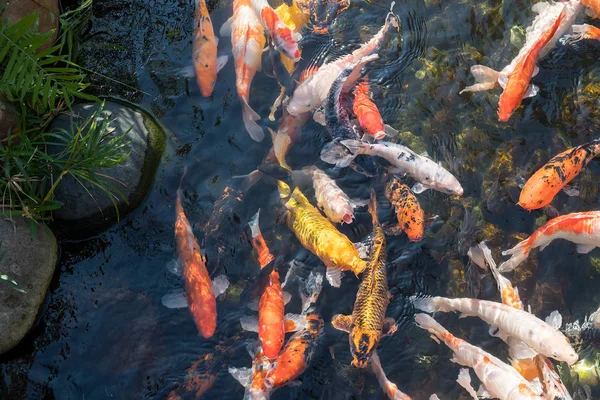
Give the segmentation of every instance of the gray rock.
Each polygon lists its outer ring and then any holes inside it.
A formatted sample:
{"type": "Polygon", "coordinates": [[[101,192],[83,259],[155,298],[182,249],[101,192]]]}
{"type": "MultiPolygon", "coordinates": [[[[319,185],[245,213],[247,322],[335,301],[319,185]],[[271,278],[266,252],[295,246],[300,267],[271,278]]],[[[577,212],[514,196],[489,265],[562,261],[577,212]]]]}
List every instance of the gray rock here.
{"type": "MultiPolygon", "coordinates": [[[[127,137],[131,142],[126,148],[131,152],[129,159],[114,167],[95,171],[113,178],[113,184],[123,195],[127,201],[120,198],[114,199],[119,211],[118,215],[108,194],[97,188],[90,185],[83,186],[69,175],[65,176],[57,188],[55,194],[55,199],[65,204],[53,214],[55,220],[68,226],[66,232],[68,236],[86,237],[99,233],[140,205],[151,187],[165,144],[165,134],[163,129],[150,114],[128,103],[112,101],[106,101],[103,113],[112,120],[111,126],[115,128],[111,135],[117,136],[129,130],[127,137]]],[[[72,117],[75,123],[89,117],[101,107],[97,103],[87,103],[74,106],[71,114],[64,114],[57,117],[52,123],[53,128],[70,129],[72,117]]]]}
{"type": "Polygon", "coordinates": [[[0,261],[0,273],[5,274],[16,281],[27,293],[22,293],[16,290],[5,282],[0,282],[0,353],[4,353],[18,344],[21,340],[31,329],[42,307],[56,265],[58,248],[56,240],[50,230],[37,224],[33,235],[28,221],[21,217],[14,217],[14,223],[5,219],[0,219],[0,253],[3,257],[0,261]]]}

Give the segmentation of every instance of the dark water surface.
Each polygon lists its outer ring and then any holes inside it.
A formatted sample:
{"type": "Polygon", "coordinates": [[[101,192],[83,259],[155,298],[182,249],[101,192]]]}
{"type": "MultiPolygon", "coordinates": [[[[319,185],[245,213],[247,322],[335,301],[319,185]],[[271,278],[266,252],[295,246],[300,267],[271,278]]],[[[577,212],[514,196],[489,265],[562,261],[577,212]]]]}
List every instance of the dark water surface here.
{"type": "MultiPolygon", "coordinates": [[[[221,39],[218,52],[231,56],[210,99],[202,98],[193,78],[186,78],[180,70],[191,65],[192,1],[97,1],[80,49],[85,66],[131,86],[126,87],[97,75],[91,77],[99,93],[126,98],[153,112],[167,130],[167,147],[152,190],[142,206],[105,233],[84,242],[63,243],[58,272],[37,327],[18,347],[1,358],[0,399],[162,399],[185,382],[186,370],[198,359],[197,371],[215,377],[206,399],[242,399],[244,389],[227,373],[227,366],[251,366],[244,344],[256,334],[240,332],[239,317],[251,313],[245,306],[246,288],[259,271],[244,229],[249,217],[262,207],[261,226],[268,241],[276,250],[282,242],[289,243],[288,261],[298,256],[317,266],[284,226],[271,222],[277,217],[275,187],[263,181],[249,193],[244,208],[223,216],[220,254],[214,246],[206,248],[211,275],[228,274],[233,286],[218,303],[218,327],[213,339],[202,340],[187,309],[169,310],[160,303],[164,293],[183,288],[182,278],[168,271],[176,251],[173,233],[175,192],[185,164],[190,169],[184,181],[184,207],[200,239],[215,202],[234,175],[250,173],[268,153],[270,141],[255,143],[243,128],[228,37],[221,39]]],[[[496,115],[499,90],[458,96],[460,89],[474,81],[467,71],[473,63],[501,69],[519,52],[519,27],[524,29],[534,18],[529,1],[458,1],[396,2],[395,10],[402,20],[402,37],[388,37],[380,60],[369,69],[375,98],[386,121],[400,131],[400,139],[419,153],[425,151],[456,175],[466,190],[462,200],[429,190],[418,196],[427,217],[437,215],[422,243],[409,243],[405,236],[388,238],[389,282],[393,297],[387,313],[401,324],[397,334],[380,341],[379,352],[387,377],[415,399],[426,399],[435,392],[443,399],[468,398],[455,382],[459,367],[449,361],[451,352],[412,325],[412,309],[406,297],[422,293],[500,300],[492,278],[468,266],[467,248],[485,238],[496,257],[547,220],[542,211],[530,213],[517,207],[519,175],[526,178],[556,153],[598,137],[599,45],[585,42],[570,47],[561,45],[540,61],[540,72],[532,81],[541,88],[539,95],[526,101],[507,124],[499,124],[496,115]]],[[[571,243],[558,240],[541,253],[535,252],[510,278],[534,313],[543,318],[557,308],[568,322],[585,317],[600,305],[600,250],[579,256],[571,243]]],[[[350,313],[359,281],[348,274],[339,290],[325,284],[317,308],[326,323],[326,335],[300,385],[276,390],[272,399],[386,399],[371,371],[351,368],[347,334],[334,330],[329,322],[335,313],[350,313]]],[[[328,55],[347,53],[380,29],[390,3],[353,1],[349,9],[339,17],[332,30],[335,41],[328,55]]],[[[580,198],[559,194],[553,204],[561,214],[598,209],[599,164],[593,161],[574,183],[582,192],[580,198]]],[[[454,315],[437,315],[437,319],[453,333],[505,358],[507,347],[487,334],[487,325],[473,318],[460,320],[454,315]]],[[[325,129],[312,122],[304,127],[302,141],[294,146],[287,161],[295,168],[313,164],[326,168],[317,155],[328,135],[325,129]]],[[[259,72],[252,85],[250,103],[263,118],[263,125],[277,126],[266,119],[278,91],[274,80],[259,72]]],[[[381,187],[379,178],[366,178],[347,170],[329,170],[351,197],[367,199],[369,186],[381,187]]],[[[341,230],[356,242],[371,230],[367,212],[359,210],[356,223],[341,230]]],[[[208,3],[216,31],[232,13],[230,0],[208,3]]],[[[328,42],[307,37],[301,65],[328,42]]],[[[300,312],[296,293],[286,312],[300,312]]],[[[382,215],[391,220],[390,209],[381,198],[382,215]]]]}

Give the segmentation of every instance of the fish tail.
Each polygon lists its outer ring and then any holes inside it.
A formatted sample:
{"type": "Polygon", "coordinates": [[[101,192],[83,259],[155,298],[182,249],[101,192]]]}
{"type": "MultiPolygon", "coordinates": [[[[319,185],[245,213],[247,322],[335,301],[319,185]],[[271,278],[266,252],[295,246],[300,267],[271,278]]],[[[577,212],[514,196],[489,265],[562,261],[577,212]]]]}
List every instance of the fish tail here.
{"type": "Polygon", "coordinates": [[[423,297],[411,296],[410,300],[414,308],[425,312],[432,313],[438,311],[440,307],[436,303],[434,297],[423,297]]]}
{"type": "Polygon", "coordinates": [[[374,189],[371,188],[370,195],[370,199],[368,207],[368,210],[372,217],[372,223],[374,227],[379,225],[379,222],[377,214],[378,208],[376,196],[374,189]]]}
{"type": "Polygon", "coordinates": [[[248,224],[251,230],[251,234],[253,239],[254,239],[261,235],[259,224],[260,208],[259,208],[255,215],[249,220],[248,224]]]}
{"type": "Polygon", "coordinates": [[[473,85],[465,87],[459,94],[461,94],[464,92],[475,92],[488,90],[492,89],[496,86],[499,75],[499,72],[493,69],[483,65],[475,65],[470,68],[470,71],[477,83],[473,85]]]}
{"type": "Polygon", "coordinates": [[[325,162],[330,164],[334,164],[340,168],[347,167],[354,159],[358,154],[352,154],[346,147],[335,141],[329,143],[325,146],[321,152],[320,156],[321,160],[325,162]]]}
{"type": "Polygon", "coordinates": [[[511,249],[501,252],[505,256],[510,254],[511,258],[500,265],[498,269],[499,272],[509,272],[513,270],[522,262],[528,257],[531,250],[531,237],[525,240],[524,240],[511,249]]]}
{"type": "Polygon", "coordinates": [[[421,328],[436,336],[436,337],[443,340],[443,335],[448,332],[447,330],[430,316],[427,314],[422,313],[415,315],[415,323],[421,328]]]}
{"type": "Polygon", "coordinates": [[[242,106],[243,121],[246,129],[253,140],[260,142],[264,139],[264,134],[263,129],[255,122],[261,118],[250,106],[245,98],[241,98],[242,106]]]}

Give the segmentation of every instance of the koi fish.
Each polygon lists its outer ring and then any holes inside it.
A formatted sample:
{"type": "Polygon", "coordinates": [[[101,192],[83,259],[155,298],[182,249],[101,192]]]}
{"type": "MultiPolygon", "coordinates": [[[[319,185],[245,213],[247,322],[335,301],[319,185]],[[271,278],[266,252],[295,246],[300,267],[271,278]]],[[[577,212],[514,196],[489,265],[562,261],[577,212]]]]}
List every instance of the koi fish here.
{"type": "Polygon", "coordinates": [[[291,263],[281,288],[286,288],[289,283],[293,281],[298,281],[298,290],[301,298],[302,306],[302,314],[305,314],[309,310],[310,306],[316,302],[322,289],[323,278],[323,274],[319,272],[315,272],[313,267],[308,266],[297,260],[293,260],[291,263]],[[302,273],[302,271],[310,270],[308,276],[302,273]]]}
{"type": "Polygon", "coordinates": [[[272,138],[273,145],[271,150],[265,159],[265,163],[282,165],[285,168],[290,169],[290,168],[286,161],[287,154],[295,142],[300,138],[302,127],[310,117],[309,114],[303,114],[299,116],[295,116],[288,113],[284,109],[284,115],[280,123],[276,132],[269,128],[272,138]]]}
{"type": "MultiPolygon", "coordinates": [[[[565,2],[540,2],[533,5],[532,10],[538,14],[531,25],[526,30],[525,44],[521,49],[517,56],[506,66],[499,72],[482,65],[475,65],[470,68],[471,73],[478,83],[464,88],[460,93],[467,92],[475,92],[493,89],[497,83],[504,86],[509,76],[530,52],[533,47],[556,20],[557,16],[566,8],[568,14],[562,21],[559,27],[553,36],[538,54],[538,58],[542,58],[545,55],[553,48],[560,37],[564,35],[574,22],[578,15],[584,7],[579,0],[572,0],[565,2]]],[[[537,87],[530,85],[529,95],[534,96],[537,92],[537,87]]],[[[533,76],[537,74],[537,69],[534,68],[533,76]]]]}
{"type": "Polygon", "coordinates": [[[216,81],[217,74],[226,63],[228,57],[224,56],[217,58],[217,45],[218,41],[215,37],[212,24],[205,0],[198,0],[194,16],[194,33],[192,53],[196,77],[202,96],[208,97],[212,94],[216,81]]]}
{"type": "Polygon", "coordinates": [[[558,192],[562,189],[574,178],[578,175],[581,171],[592,159],[600,154],[600,138],[587,143],[567,150],[559,154],[554,157],[534,174],[529,179],[524,186],[521,192],[518,204],[525,209],[530,210],[538,209],[549,205],[558,192]]]}
{"type": "Polygon", "coordinates": [[[263,27],[266,29],[273,43],[277,49],[295,62],[299,61],[300,57],[300,51],[298,47],[298,42],[301,38],[301,34],[297,32],[293,32],[281,19],[274,9],[269,5],[267,0],[250,0],[255,14],[259,17],[263,27]]]}
{"type": "Polygon", "coordinates": [[[573,34],[567,35],[565,42],[573,43],[579,41],[583,39],[591,39],[600,41],[600,29],[592,25],[586,24],[579,25],[573,25],[572,28],[573,34]]]}
{"type": "Polygon", "coordinates": [[[270,361],[264,354],[258,342],[250,342],[247,346],[247,350],[253,360],[251,368],[244,367],[240,368],[232,367],[227,368],[229,372],[245,389],[245,394],[244,399],[251,400],[265,400],[269,399],[271,392],[271,388],[266,386],[265,379],[267,373],[272,365],[270,361]]]}
{"type": "MultiPolygon", "coordinates": [[[[513,368],[487,352],[453,335],[427,314],[416,314],[415,321],[418,326],[432,334],[432,338],[437,338],[446,344],[454,353],[453,362],[472,368],[485,388],[486,393],[485,397],[496,398],[503,400],[530,399],[542,400],[541,388],[536,387],[526,380],[513,368]]],[[[474,389],[470,385],[470,377],[466,380],[464,375],[458,379],[470,388],[469,392],[473,393],[474,389]]]]}
{"type": "Polygon", "coordinates": [[[455,177],[448,171],[427,157],[419,155],[407,147],[396,143],[386,142],[380,142],[371,144],[356,140],[341,140],[341,144],[348,149],[351,154],[346,154],[335,147],[322,149],[321,159],[330,164],[334,164],[338,167],[346,167],[357,156],[361,154],[382,157],[392,165],[391,173],[405,173],[419,182],[411,189],[416,193],[420,193],[429,188],[448,194],[462,196],[463,188],[455,177]]]}
{"type": "Polygon", "coordinates": [[[242,104],[243,120],[246,129],[254,141],[263,141],[264,133],[262,129],[256,122],[261,117],[249,106],[249,88],[256,72],[261,66],[261,57],[266,42],[263,26],[253,10],[251,0],[234,0],[234,10],[232,18],[225,23],[221,29],[220,35],[224,36],[231,32],[232,44],[232,49],[235,65],[237,94],[242,104]]]}
{"type": "Polygon", "coordinates": [[[395,209],[398,223],[386,226],[386,233],[392,235],[397,235],[405,232],[411,242],[418,242],[422,240],[424,233],[424,213],[416,197],[407,185],[401,183],[397,178],[393,177],[387,184],[385,190],[385,195],[395,209]]]}
{"type": "Polygon", "coordinates": [[[503,255],[511,255],[510,259],[502,263],[499,268],[499,272],[506,272],[514,270],[518,265],[528,257],[531,250],[538,247],[543,251],[554,239],[565,239],[577,244],[577,252],[581,254],[587,254],[600,244],[600,211],[592,211],[590,212],[584,212],[567,214],[549,220],[546,224],[539,228],[527,239],[522,241],[511,249],[502,252],[503,255]]]}
{"type": "Polygon", "coordinates": [[[510,280],[501,275],[492,256],[491,251],[483,241],[478,246],[482,253],[486,264],[489,268],[493,276],[497,283],[497,286],[500,293],[503,304],[519,310],[524,310],[523,304],[518,293],[518,289],[513,287],[510,280]]]}
{"type": "MultiPolygon", "coordinates": [[[[309,20],[309,16],[304,13],[301,8],[297,6],[296,2],[292,2],[291,7],[284,3],[278,6],[275,11],[286,26],[289,27],[294,34],[301,32],[303,28],[309,20]]],[[[290,75],[293,71],[295,62],[290,58],[284,55],[283,54],[282,62],[290,75]]]]}
{"type": "Polygon", "coordinates": [[[262,269],[274,260],[274,256],[271,253],[268,247],[260,230],[259,223],[260,208],[249,222],[249,224],[251,231],[252,241],[252,245],[256,251],[261,270],[262,269]]]}
{"type": "Polygon", "coordinates": [[[501,303],[476,299],[464,298],[451,299],[442,297],[422,298],[411,297],[411,300],[415,308],[427,312],[447,312],[454,311],[461,312],[461,316],[476,316],[499,330],[499,336],[511,336],[522,341],[537,352],[560,361],[564,361],[571,365],[578,361],[578,356],[566,337],[557,329],[533,315],[525,311],[516,309],[501,303]]]}
{"type": "Polygon", "coordinates": [[[334,223],[342,223],[351,224],[354,219],[354,208],[362,204],[354,202],[340,189],[336,182],[328,176],[325,172],[314,166],[302,168],[311,176],[313,183],[313,187],[315,191],[315,197],[317,201],[317,206],[322,209],[329,220],[334,223]]]}
{"type": "MultiPolygon", "coordinates": [[[[177,246],[178,260],[183,266],[183,274],[185,285],[185,291],[190,310],[200,334],[205,338],[210,338],[215,333],[217,313],[215,297],[226,290],[228,283],[227,279],[215,279],[215,291],[206,267],[205,261],[200,252],[200,248],[182,206],[181,199],[182,188],[178,188],[176,198],[176,211],[175,234],[177,246]]],[[[169,307],[168,299],[163,298],[163,304],[169,307]]]]}
{"type": "Polygon", "coordinates": [[[335,79],[340,75],[347,66],[355,63],[364,57],[371,54],[376,50],[391,24],[397,31],[399,26],[398,19],[393,13],[389,13],[387,17],[384,25],[378,33],[370,40],[350,54],[322,66],[296,88],[287,107],[288,112],[293,115],[298,115],[312,111],[321,106],[325,100],[335,79]]]}
{"type": "Polygon", "coordinates": [[[562,21],[568,14],[567,8],[565,6],[550,29],[544,33],[527,54],[515,68],[509,76],[504,89],[500,97],[498,114],[500,122],[506,122],[521,103],[528,91],[529,83],[534,74],[534,71],[541,52],[550,41],[558,29],[562,21]]]}
{"type": "Polygon", "coordinates": [[[584,6],[588,8],[588,14],[594,18],[599,18],[600,16],[600,1],[596,0],[581,0],[581,2],[584,6]]]}
{"type": "Polygon", "coordinates": [[[412,400],[411,397],[402,392],[398,389],[397,385],[389,381],[381,365],[378,355],[375,350],[372,355],[370,360],[372,369],[375,374],[380,386],[384,391],[387,395],[390,400],[412,400]]]}
{"type": "Polygon", "coordinates": [[[373,229],[372,247],[367,265],[362,277],[353,310],[352,315],[335,315],[332,320],[333,327],[349,333],[350,349],[353,356],[352,365],[359,368],[365,368],[370,358],[381,338],[393,334],[397,329],[394,319],[384,317],[389,303],[389,296],[387,282],[385,236],[377,218],[377,206],[375,194],[372,189],[369,207],[369,211],[372,217],[373,229]]]}
{"type": "Polygon", "coordinates": [[[277,388],[286,385],[294,380],[302,374],[308,365],[322,335],[324,323],[316,314],[310,314],[306,317],[307,321],[306,327],[302,330],[296,333],[289,339],[284,348],[273,364],[273,366],[267,373],[265,377],[265,383],[268,388],[277,388]]]}
{"type": "Polygon", "coordinates": [[[384,125],[383,120],[376,105],[372,100],[368,79],[365,79],[356,86],[353,92],[354,97],[352,105],[352,109],[357,118],[360,125],[364,132],[372,136],[377,140],[383,139],[386,135],[386,128],[389,132],[391,128],[393,132],[393,128],[384,125]]]}

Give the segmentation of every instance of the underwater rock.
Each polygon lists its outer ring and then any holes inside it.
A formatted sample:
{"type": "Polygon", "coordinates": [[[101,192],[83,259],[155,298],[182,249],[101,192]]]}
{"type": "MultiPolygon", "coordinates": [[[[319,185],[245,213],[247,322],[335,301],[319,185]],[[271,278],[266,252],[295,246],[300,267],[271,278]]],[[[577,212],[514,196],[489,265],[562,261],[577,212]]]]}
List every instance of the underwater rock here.
{"type": "Polygon", "coordinates": [[[6,8],[0,8],[0,12],[3,22],[7,22],[14,23],[21,20],[24,17],[32,13],[37,12],[39,16],[39,21],[38,32],[45,33],[54,30],[52,34],[43,46],[40,47],[40,51],[47,49],[53,43],[57,36],[60,12],[58,0],[14,0],[6,3],[6,8]]]}
{"type": "Polygon", "coordinates": [[[0,282],[0,348],[0,353],[4,353],[17,345],[33,326],[36,318],[43,304],[57,262],[58,248],[56,240],[51,232],[40,225],[36,225],[36,229],[32,232],[29,221],[21,217],[14,217],[13,222],[3,218],[0,222],[0,273],[5,274],[16,281],[26,293],[22,293],[4,282],[0,282]]]}
{"type": "MultiPolygon", "coordinates": [[[[126,139],[132,141],[124,148],[131,152],[126,161],[116,166],[96,171],[109,177],[113,184],[123,195],[126,201],[119,197],[114,200],[118,208],[118,215],[108,194],[90,185],[84,187],[69,175],[65,176],[57,187],[55,194],[55,199],[63,203],[63,207],[53,212],[54,219],[66,228],[63,232],[68,236],[85,237],[97,234],[111,225],[141,204],[151,187],[165,144],[165,134],[163,129],[150,114],[127,102],[106,101],[102,115],[107,115],[111,120],[112,136],[118,136],[129,130],[126,139]]],[[[101,105],[94,103],[74,105],[72,113],[60,115],[52,121],[52,128],[70,129],[72,117],[75,123],[87,118],[100,109],[101,105]]]]}

